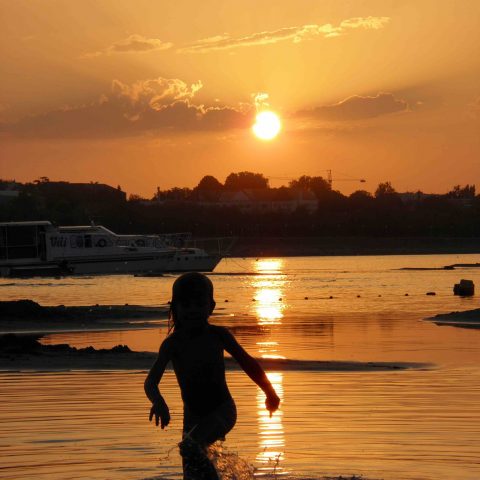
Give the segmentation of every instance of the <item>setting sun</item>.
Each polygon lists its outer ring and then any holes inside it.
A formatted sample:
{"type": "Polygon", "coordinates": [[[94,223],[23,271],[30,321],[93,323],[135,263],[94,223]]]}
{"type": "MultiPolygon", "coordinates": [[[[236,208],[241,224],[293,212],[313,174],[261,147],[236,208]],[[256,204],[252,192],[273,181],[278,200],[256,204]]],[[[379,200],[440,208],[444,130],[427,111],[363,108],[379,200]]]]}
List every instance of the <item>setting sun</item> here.
{"type": "Polygon", "coordinates": [[[271,140],[277,136],[281,129],[281,123],[278,115],[271,111],[263,111],[258,113],[256,117],[256,123],[252,127],[254,134],[259,138],[263,140],[271,140]]]}

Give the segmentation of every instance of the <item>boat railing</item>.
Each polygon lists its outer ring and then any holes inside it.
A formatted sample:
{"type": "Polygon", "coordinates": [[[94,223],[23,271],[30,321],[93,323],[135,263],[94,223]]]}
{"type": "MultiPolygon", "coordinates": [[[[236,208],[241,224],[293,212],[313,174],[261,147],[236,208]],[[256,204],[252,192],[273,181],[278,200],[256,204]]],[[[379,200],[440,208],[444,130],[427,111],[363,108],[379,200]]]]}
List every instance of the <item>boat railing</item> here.
{"type": "Polygon", "coordinates": [[[212,255],[218,255],[223,257],[229,255],[237,239],[236,237],[200,237],[196,238],[193,238],[188,241],[187,247],[199,248],[203,250],[212,255]]]}

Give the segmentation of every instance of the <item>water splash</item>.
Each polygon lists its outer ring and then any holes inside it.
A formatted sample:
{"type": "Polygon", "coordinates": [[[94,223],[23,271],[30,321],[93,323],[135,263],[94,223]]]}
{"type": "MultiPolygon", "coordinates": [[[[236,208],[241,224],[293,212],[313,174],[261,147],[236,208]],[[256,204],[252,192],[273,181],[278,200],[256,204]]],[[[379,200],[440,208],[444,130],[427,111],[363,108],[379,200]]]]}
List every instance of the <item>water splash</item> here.
{"type": "Polygon", "coordinates": [[[208,453],[210,459],[213,463],[218,473],[221,480],[253,480],[254,478],[255,468],[249,462],[238,455],[237,453],[229,451],[221,442],[217,442],[210,446],[208,453]]]}

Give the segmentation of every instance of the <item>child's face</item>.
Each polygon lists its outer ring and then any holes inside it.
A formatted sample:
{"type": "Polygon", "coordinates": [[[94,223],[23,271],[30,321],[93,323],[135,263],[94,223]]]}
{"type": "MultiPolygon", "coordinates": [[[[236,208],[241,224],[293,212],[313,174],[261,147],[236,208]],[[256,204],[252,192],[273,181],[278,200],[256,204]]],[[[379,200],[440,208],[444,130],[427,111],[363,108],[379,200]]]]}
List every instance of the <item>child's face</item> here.
{"type": "Polygon", "coordinates": [[[183,328],[196,328],[206,323],[214,307],[210,298],[210,297],[204,294],[199,294],[195,295],[191,295],[189,298],[184,298],[176,304],[176,314],[177,320],[181,323],[183,328]]]}

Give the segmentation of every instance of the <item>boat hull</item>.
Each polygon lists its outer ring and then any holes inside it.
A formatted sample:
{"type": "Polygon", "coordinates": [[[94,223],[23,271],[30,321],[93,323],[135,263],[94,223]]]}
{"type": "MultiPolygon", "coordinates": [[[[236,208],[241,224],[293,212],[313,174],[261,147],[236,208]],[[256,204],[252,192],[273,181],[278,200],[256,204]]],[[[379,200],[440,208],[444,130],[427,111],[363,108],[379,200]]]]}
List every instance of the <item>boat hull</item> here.
{"type": "Polygon", "coordinates": [[[208,272],[212,272],[221,260],[223,256],[217,255],[210,255],[205,257],[194,259],[187,259],[180,257],[175,257],[169,262],[164,271],[164,272],[175,273],[187,272],[191,271],[208,272]]]}
{"type": "Polygon", "coordinates": [[[77,260],[79,259],[66,259],[56,262],[41,262],[22,265],[11,265],[3,266],[0,272],[1,276],[8,277],[63,276],[74,275],[101,275],[132,274],[153,271],[164,271],[167,266],[171,261],[173,254],[164,254],[166,255],[143,257],[145,258],[122,258],[112,259],[96,258],[77,260]]]}

